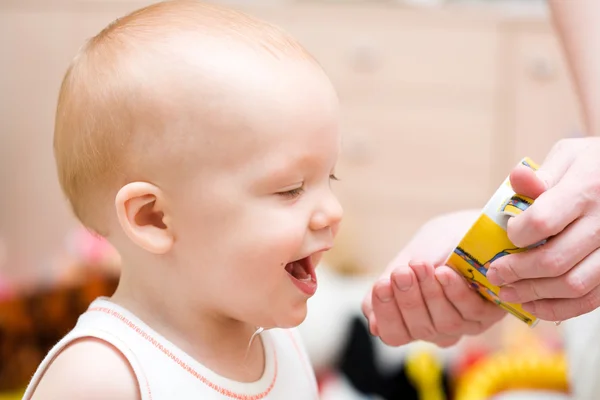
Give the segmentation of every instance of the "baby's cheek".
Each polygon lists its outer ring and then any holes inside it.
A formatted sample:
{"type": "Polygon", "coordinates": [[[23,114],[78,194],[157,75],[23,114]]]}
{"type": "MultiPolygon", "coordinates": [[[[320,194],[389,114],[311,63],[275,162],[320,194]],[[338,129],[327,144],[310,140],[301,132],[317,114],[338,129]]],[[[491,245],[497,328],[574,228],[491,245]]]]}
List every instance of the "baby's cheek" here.
{"type": "Polygon", "coordinates": [[[318,266],[321,261],[323,257],[323,253],[321,253],[314,255],[312,258],[312,262],[315,267],[318,266]]]}
{"type": "Polygon", "coordinates": [[[340,228],[340,223],[336,223],[338,224],[333,225],[331,229],[333,238],[335,238],[339,232],[340,228]]]}
{"type": "Polygon", "coordinates": [[[264,245],[264,249],[270,252],[281,253],[286,254],[286,262],[293,261],[289,257],[300,256],[296,253],[301,250],[304,241],[306,236],[306,226],[294,221],[289,221],[282,220],[278,221],[274,221],[263,227],[262,231],[256,237],[260,237],[264,245]]]}

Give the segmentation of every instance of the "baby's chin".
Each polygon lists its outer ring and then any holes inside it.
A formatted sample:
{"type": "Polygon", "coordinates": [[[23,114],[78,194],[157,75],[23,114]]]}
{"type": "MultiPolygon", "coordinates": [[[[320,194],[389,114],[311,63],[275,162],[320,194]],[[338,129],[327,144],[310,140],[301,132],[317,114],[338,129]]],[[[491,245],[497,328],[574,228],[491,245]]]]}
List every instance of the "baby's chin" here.
{"type": "Polygon", "coordinates": [[[280,328],[285,329],[289,329],[294,328],[298,326],[303,323],[307,316],[307,305],[305,300],[301,304],[297,304],[293,309],[287,311],[280,314],[274,315],[271,318],[271,323],[266,326],[262,326],[262,328],[267,329],[280,328]]]}

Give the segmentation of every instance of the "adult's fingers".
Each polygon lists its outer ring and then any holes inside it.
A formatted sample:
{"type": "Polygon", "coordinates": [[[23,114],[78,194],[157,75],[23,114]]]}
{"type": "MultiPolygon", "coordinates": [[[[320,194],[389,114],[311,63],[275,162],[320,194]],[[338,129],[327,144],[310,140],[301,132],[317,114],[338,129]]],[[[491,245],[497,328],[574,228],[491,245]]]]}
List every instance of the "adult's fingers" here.
{"type": "Polygon", "coordinates": [[[407,343],[412,340],[410,335],[404,323],[402,315],[395,301],[392,287],[389,280],[382,280],[377,282],[374,286],[371,299],[374,324],[376,320],[376,329],[370,328],[372,333],[378,335],[383,342],[391,346],[399,346],[407,343]]]}
{"type": "Polygon", "coordinates": [[[564,275],[553,278],[537,279],[529,279],[517,282],[513,284],[505,286],[500,290],[499,297],[506,302],[523,303],[543,299],[563,299],[584,297],[600,284],[600,250],[596,250],[564,275]]]}
{"type": "Polygon", "coordinates": [[[419,282],[422,294],[432,320],[434,327],[438,333],[445,335],[474,334],[480,332],[480,324],[473,321],[465,321],[460,314],[445,295],[441,282],[436,279],[434,267],[430,264],[409,264],[413,270],[419,282]]]}
{"type": "Polygon", "coordinates": [[[469,287],[465,280],[456,272],[447,266],[437,267],[435,271],[437,279],[442,283],[446,296],[452,303],[465,320],[474,321],[480,325],[480,331],[490,326],[499,320],[506,314],[504,310],[489,301],[485,300],[476,292],[469,287]]]}
{"type": "Polygon", "coordinates": [[[408,267],[396,269],[392,274],[392,285],[397,305],[401,313],[408,331],[413,339],[431,341],[436,338],[436,332],[430,317],[428,309],[423,299],[417,279],[412,269],[408,267]]]}
{"type": "Polygon", "coordinates": [[[507,234],[512,243],[519,247],[526,247],[558,234],[583,214],[584,209],[581,198],[580,182],[570,180],[565,179],[552,189],[541,194],[530,207],[521,214],[509,219],[507,226],[507,234]]]}
{"type": "Polygon", "coordinates": [[[543,320],[554,321],[562,321],[591,312],[600,306],[600,285],[583,297],[573,299],[549,299],[539,300],[523,304],[523,308],[534,315],[543,320]]]}
{"type": "Polygon", "coordinates": [[[510,175],[511,185],[516,193],[535,199],[547,190],[555,186],[563,177],[573,163],[576,157],[582,150],[588,146],[587,142],[577,139],[569,139],[560,141],[555,144],[538,170],[534,172],[532,169],[520,164],[514,168],[510,175]]]}
{"type": "Polygon", "coordinates": [[[508,225],[508,235],[512,242],[519,247],[525,247],[557,234],[562,231],[565,227],[582,214],[582,207],[580,203],[582,196],[581,177],[574,174],[570,174],[570,170],[576,159],[589,145],[589,140],[581,139],[568,139],[557,142],[539,169],[535,174],[537,178],[538,183],[527,173],[520,169],[513,172],[516,176],[510,176],[514,191],[537,199],[535,203],[519,216],[510,219],[508,225]],[[543,194],[539,190],[544,189],[543,194]]]}
{"type": "Polygon", "coordinates": [[[564,274],[597,249],[600,245],[600,217],[586,216],[579,219],[570,225],[559,235],[552,238],[542,246],[520,253],[507,255],[496,260],[491,264],[487,276],[491,283],[499,286],[512,283],[520,280],[558,277],[564,274]]]}
{"type": "Polygon", "coordinates": [[[521,164],[514,168],[510,175],[510,180],[513,190],[517,193],[534,199],[540,196],[547,188],[546,183],[537,176],[536,172],[531,169],[521,164]]]}

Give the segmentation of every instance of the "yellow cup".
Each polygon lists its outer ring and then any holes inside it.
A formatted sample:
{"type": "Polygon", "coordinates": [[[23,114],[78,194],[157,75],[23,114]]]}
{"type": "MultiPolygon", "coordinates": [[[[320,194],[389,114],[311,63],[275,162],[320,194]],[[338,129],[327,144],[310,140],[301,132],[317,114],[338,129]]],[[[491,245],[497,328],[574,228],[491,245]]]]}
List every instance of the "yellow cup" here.
{"type": "MultiPolygon", "coordinates": [[[[523,309],[520,304],[502,302],[498,296],[499,288],[488,281],[486,275],[490,264],[495,260],[503,256],[521,252],[540,244],[524,248],[518,248],[508,238],[506,229],[508,220],[526,210],[534,202],[530,198],[516,194],[513,190],[508,177],[503,183],[488,202],[479,217],[459,243],[449,257],[446,264],[465,276],[469,284],[485,298],[496,304],[532,327],[538,322],[537,318],[523,309]]],[[[534,170],[539,168],[530,158],[524,158],[520,163],[534,170]]]]}

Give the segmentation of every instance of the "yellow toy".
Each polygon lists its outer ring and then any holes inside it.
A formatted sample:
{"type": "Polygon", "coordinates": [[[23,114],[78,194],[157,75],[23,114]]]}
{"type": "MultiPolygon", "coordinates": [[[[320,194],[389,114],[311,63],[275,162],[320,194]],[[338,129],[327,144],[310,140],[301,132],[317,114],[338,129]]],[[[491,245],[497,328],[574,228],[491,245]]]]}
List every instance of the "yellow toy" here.
{"type": "Polygon", "coordinates": [[[486,347],[478,346],[468,340],[460,345],[461,353],[458,360],[468,362],[464,367],[460,362],[451,367],[452,383],[450,388],[444,387],[444,370],[449,371],[440,360],[440,351],[436,346],[423,342],[414,343],[405,360],[405,369],[407,377],[417,392],[420,400],[488,400],[499,394],[517,391],[541,391],[567,395],[569,390],[566,356],[560,345],[554,341],[551,334],[558,334],[550,323],[543,322],[538,330],[534,331],[516,321],[505,319],[502,334],[503,339],[498,338],[500,347],[490,353],[486,347]],[[552,330],[545,333],[544,327],[552,330]]]}
{"type": "Polygon", "coordinates": [[[433,352],[434,351],[420,350],[416,350],[407,356],[405,367],[407,376],[415,388],[418,394],[420,400],[445,400],[446,397],[443,385],[443,367],[433,352]]]}
{"type": "Polygon", "coordinates": [[[514,390],[544,390],[567,394],[569,390],[566,359],[564,353],[552,354],[537,353],[531,354],[521,353],[503,353],[495,355],[477,364],[463,375],[459,380],[457,384],[455,400],[486,400],[499,393],[514,390]]]}

